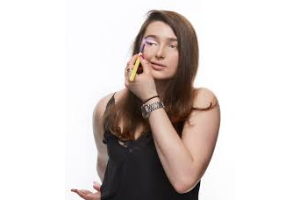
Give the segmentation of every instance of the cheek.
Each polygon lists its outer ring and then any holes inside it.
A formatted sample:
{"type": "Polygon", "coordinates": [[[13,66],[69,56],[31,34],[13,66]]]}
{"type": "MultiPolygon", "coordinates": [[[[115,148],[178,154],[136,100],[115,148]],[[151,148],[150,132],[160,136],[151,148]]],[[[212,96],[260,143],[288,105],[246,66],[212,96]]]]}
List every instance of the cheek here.
{"type": "Polygon", "coordinates": [[[170,58],[171,65],[175,67],[176,68],[177,68],[179,59],[178,53],[176,54],[175,54],[170,57],[171,59],[170,58]]]}
{"type": "Polygon", "coordinates": [[[144,50],[143,54],[145,59],[149,59],[153,57],[155,55],[155,51],[154,50],[146,49],[148,50],[144,50]]]}

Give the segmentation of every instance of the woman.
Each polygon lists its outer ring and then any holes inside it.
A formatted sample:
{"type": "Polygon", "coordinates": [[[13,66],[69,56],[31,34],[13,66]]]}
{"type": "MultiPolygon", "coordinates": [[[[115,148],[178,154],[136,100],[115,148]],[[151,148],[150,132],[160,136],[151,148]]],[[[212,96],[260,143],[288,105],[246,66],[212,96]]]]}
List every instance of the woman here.
{"type": "Polygon", "coordinates": [[[148,13],[148,17],[142,26],[135,40],[133,47],[133,55],[125,69],[125,89],[103,97],[96,106],[94,112],[94,135],[98,151],[97,168],[102,184],[95,183],[94,188],[98,190],[95,194],[87,190],[71,189],[84,199],[91,200],[102,199],[139,200],[180,199],[191,200],[198,199],[198,195],[201,179],[209,164],[216,144],[220,123],[220,109],[216,96],[207,88],[194,88],[193,84],[198,68],[198,45],[196,33],[188,20],[176,12],[160,10],[153,10],[148,13]],[[141,69],[132,83],[129,78],[140,49],[145,44],[141,58],[141,69]]]}

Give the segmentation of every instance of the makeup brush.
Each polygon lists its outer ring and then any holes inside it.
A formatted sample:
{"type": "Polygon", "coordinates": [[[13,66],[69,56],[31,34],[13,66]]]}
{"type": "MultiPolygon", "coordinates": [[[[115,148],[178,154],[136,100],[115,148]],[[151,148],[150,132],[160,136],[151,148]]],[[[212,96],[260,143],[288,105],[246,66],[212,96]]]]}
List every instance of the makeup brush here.
{"type": "Polygon", "coordinates": [[[140,57],[142,56],[146,41],[145,43],[145,40],[143,40],[139,53],[137,60],[136,60],[132,71],[129,79],[130,82],[134,81],[138,68],[140,64],[140,59],[141,59],[140,57]]]}

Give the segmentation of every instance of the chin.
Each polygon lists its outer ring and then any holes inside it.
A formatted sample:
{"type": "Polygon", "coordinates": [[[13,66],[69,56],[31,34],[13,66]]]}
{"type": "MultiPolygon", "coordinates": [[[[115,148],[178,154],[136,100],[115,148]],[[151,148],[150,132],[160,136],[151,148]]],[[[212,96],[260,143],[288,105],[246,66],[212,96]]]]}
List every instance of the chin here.
{"type": "Polygon", "coordinates": [[[174,77],[174,75],[166,74],[165,72],[161,71],[151,70],[152,75],[155,80],[166,80],[170,79],[174,77]]]}
{"type": "Polygon", "coordinates": [[[154,80],[162,81],[163,80],[167,81],[168,80],[172,78],[173,77],[165,76],[157,76],[153,75],[154,80]]]}

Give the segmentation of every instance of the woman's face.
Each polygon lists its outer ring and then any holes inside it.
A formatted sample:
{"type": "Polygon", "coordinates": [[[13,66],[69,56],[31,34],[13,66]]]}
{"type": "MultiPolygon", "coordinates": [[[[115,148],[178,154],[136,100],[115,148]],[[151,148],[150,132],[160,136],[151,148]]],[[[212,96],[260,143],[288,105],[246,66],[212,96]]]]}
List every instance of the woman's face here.
{"type": "Polygon", "coordinates": [[[173,77],[176,73],[178,65],[178,56],[179,58],[178,49],[178,45],[177,38],[170,26],[160,21],[156,21],[151,23],[150,23],[146,29],[144,36],[145,46],[143,51],[143,55],[145,59],[151,62],[151,71],[154,79],[159,80],[165,80],[173,77]]]}

